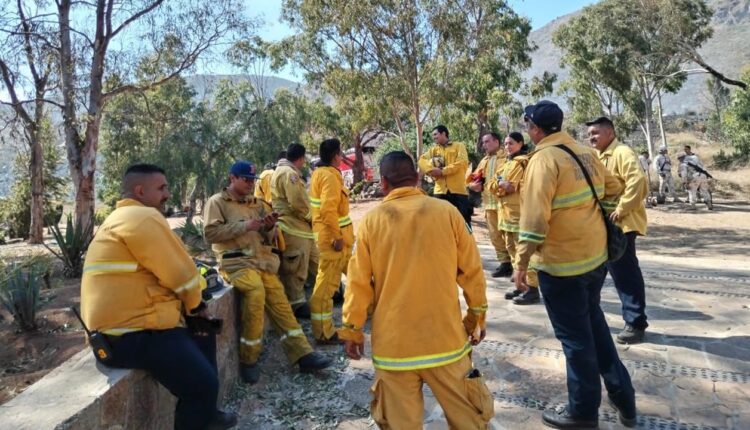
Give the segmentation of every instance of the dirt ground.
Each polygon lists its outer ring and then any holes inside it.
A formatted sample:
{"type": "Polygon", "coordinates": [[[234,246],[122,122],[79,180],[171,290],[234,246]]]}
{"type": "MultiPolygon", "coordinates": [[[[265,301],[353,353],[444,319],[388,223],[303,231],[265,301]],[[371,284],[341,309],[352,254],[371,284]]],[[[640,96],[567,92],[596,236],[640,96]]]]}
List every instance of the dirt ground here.
{"type": "MultiPolygon", "coordinates": [[[[739,264],[747,268],[747,258],[750,254],[750,203],[748,199],[750,186],[732,182],[727,192],[717,193],[720,197],[715,198],[715,211],[708,211],[703,205],[691,211],[685,203],[667,204],[648,210],[649,230],[647,237],[639,239],[639,252],[670,257],[716,260],[720,264],[739,264]]],[[[79,304],[79,279],[63,280],[55,278],[52,288],[41,292],[38,316],[39,329],[31,333],[20,332],[13,323],[11,315],[4,309],[0,308],[0,405],[14,397],[58,365],[84,347],[82,328],[69,310],[70,306],[79,304]]],[[[15,256],[44,251],[43,247],[18,243],[0,246],[0,259],[7,260],[15,256]]],[[[369,210],[377,205],[380,201],[362,201],[351,204],[351,216],[355,223],[369,210]]],[[[475,234],[478,241],[487,241],[487,232],[482,210],[478,209],[474,215],[475,234]]],[[[732,177],[744,180],[749,177],[750,169],[741,175],[734,171],[732,177]]],[[[174,227],[181,223],[182,219],[170,218],[170,224],[174,227]]]]}

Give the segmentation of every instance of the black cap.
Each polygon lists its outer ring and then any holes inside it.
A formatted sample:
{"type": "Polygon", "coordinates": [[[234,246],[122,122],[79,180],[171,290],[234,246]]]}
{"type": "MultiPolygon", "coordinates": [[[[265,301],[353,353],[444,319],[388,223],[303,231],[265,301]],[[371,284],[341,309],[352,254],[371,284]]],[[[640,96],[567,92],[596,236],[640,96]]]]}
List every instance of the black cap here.
{"type": "Polygon", "coordinates": [[[587,126],[598,125],[602,124],[606,124],[613,128],[614,128],[614,124],[613,123],[609,118],[605,116],[602,116],[584,123],[587,126]]]}
{"type": "Polygon", "coordinates": [[[535,125],[548,132],[558,132],[561,130],[563,119],[563,113],[559,106],[553,102],[546,100],[541,100],[537,104],[528,106],[524,109],[524,119],[533,122],[535,125]]]}

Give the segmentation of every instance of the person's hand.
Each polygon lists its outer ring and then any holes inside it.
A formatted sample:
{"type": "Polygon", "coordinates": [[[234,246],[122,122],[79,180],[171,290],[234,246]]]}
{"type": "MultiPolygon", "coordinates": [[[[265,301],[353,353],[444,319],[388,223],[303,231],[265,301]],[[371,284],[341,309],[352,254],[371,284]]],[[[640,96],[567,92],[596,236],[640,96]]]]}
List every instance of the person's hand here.
{"type": "Polygon", "coordinates": [[[483,187],[482,183],[478,181],[474,181],[473,183],[472,181],[468,187],[471,191],[477,192],[481,192],[483,188],[483,187]]]}
{"type": "Polygon", "coordinates": [[[526,280],[527,268],[515,268],[513,275],[513,280],[515,284],[517,290],[524,292],[528,291],[528,285],[526,284],[526,280]]]}
{"type": "Polygon", "coordinates": [[[259,219],[254,219],[246,221],[246,230],[249,231],[259,231],[263,226],[263,220],[259,219]]]}
{"type": "Polygon", "coordinates": [[[266,215],[262,220],[263,224],[266,229],[271,229],[276,223],[278,219],[279,215],[276,211],[266,215]]]}
{"type": "Polygon", "coordinates": [[[486,334],[486,329],[482,329],[479,333],[479,337],[477,338],[474,334],[474,333],[471,334],[470,339],[471,345],[475,346],[477,345],[485,338],[486,334]]]}
{"type": "Polygon", "coordinates": [[[507,192],[505,193],[512,193],[516,190],[515,189],[512,183],[507,181],[502,181],[497,184],[501,187],[507,192]]]}
{"type": "Polygon", "coordinates": [[[338,252],[343,250],[343,239],[337,239],[332,242],[332,246],[334,250],[338,252]]]}
{"type": "Polygon", "coordinates": [[[435,178],[438,178],[443,176],[443,174],[442,169],[438,168],[433,168],[429,173],[429,175],[435,178]]]}
{"type": "Polygon", "coordinates": [[[614,223],[618,222],[620,219],[621,218],[619,212],[617,211],[613,211],[609,216],[610,221],[611,221],[614,223]]]}
{"type": "Polygon", "coordinates": [[[345,351],[347,355],[350,359],[357,360],[361,359],[364,354],[364,343],[357,343],[350,340],[346,340],[344,346],[345,351]]]}

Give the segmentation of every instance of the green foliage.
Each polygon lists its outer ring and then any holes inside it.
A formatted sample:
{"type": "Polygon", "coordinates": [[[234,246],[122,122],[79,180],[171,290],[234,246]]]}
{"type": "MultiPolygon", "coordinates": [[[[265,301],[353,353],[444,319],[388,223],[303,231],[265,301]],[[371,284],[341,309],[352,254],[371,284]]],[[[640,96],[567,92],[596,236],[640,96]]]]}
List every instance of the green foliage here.
{"type": "MultiPolygon", "coordinates": [[[[738,89],[731,95],[731,102],[725,113],[726,133],[733,147],[737,157],[746,160],[750,155],[750,89],[738,89]]],[[[741,80],[750,83],[750,69],[746,69],[742,75],[741,80]]]]}
{"type": "MultiPolygon", "coordinates": [[[[395,137],[385,138],[380,147],[378,147],[374,155],[377,164],[379,164],[382,157],[386,154],[390,152],[397,151],[403,151],[399,138],[395,137]]],[[[411,151],[415,151],[416,147],[416,140],[413,133],[408,133],[406,140],[406,144],[411,151]]]]}
{"type": "Polygon", "coordinates": [[[63,233],[57,224],[49,226],[54,238],[59,249],[58,251],[45,245],[51,253],[57,257],[64,264],[63,273],[64,277],[69,278],[76,278],[81,276],[82,272],[85,254],[92,238],[94,223],[90,223],[84,227],[77,219],[74,223],[72,214],[67,215],[65,232],[63,233]]]}
{"type": "Polygon", "coordinates": [[[195,257],[201,257],[211,255],[211,248],[205,238],[204,233],[203,223],[199,221],[187,222],[174,229],[174,230],[186,245],[190,254],[195,257]]]}
{"type": "Polygon", "coordinates": [[[30,331],[37,328],[36,315],[39,299],[39,292],[44,285],[49,285],[50,263],[48,257],[37,255],[14,262],[7,266],[0,268],[0,302],[7,311],[13,315],[14,321],[22,331],[30,331]]]}
{"type": "Polygon", "coordinates": [[[104,221],[112,212],[114,208],[110,206],[102,206],[95,211],[94,218],[94,226],[100,226],[104,221]]]}
{"type": "Polygon", "coordinates": [[[366,183],[365,181],[361,181],[353,185],[351,191],[352,195],[359,195],[362,191],[366,183]]]}
{"type": "MultiPolygon", "coordinates": [[[[20,237],[24,239],[28,239],[31,222],[31,183],[29,171],[29,156],[27,152],[22,151],[17,154],[13,170],[15,180],[8,197],[0,199],[0,218],[5,222],[8,236],[12,238],[20,237]]],[[[40,134],[44,155],[43,177],[44,197],[43,217],[45,225],[50,225],[59,220],[61,213],[60,203],[67,197],[67,179],[59,174],[57,169],[62,160],[63,155],[61,149],[55,145],[47,127],[45,127],[40,134]]]]}

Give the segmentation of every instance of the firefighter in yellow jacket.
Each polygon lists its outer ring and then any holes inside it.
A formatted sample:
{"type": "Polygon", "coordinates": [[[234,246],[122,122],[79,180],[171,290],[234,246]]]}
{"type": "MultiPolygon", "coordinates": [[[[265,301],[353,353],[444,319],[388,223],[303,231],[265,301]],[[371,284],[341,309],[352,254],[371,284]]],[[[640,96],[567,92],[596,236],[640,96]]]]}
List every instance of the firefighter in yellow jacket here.
{"type": "Polygon", "coordinates": [[[310,271],[314,277],[318,266],[318,251],[314,241],[311,223],[312,219],[308,194],[300,170],[305,165],[305,146],[295,143],[288,145],[286,157],[279,160],[271,180],[272,207],[279,214],[278,227],[283,232],[285,245],[281,258],[279,275],[284,286],[287,297],[296,317],[310,319],[310,310],[304,290],[304,285],[310,271]]]}
{"type": "Polygon", "coordinates": [[[457,209],[444,202],[429,198],[417,187],[417,174],[412,159],[403,151],[385,154],[380,164],[381,184],[386,195],[381,205],[366,214],[358,229],[354,254],[349,265],[341,334],[347,355],[356,361],[364,353],[364,335],[362,330],[368,317],[368,309],[372,307],[372,361],[376,371],[372,389],[371,415],[382,429],[421,429],[424,412],[422,385],[426,383],[442,407],[450,429],[484,429],[494,414],[493,400],[478,370],[472,368],[470,349],[484,338],[487,306],[485,281],[477,245],[457,209]],[[464,316],[460,310],[457,284],[461,287],[468,307],[464,316]]]}
{"type": "MultiPolygon", "coordinates": [[[[499,203],[499,229],[502,233],[509,252],[515,269],[517,266],[516,252],[518,247],[518,238],[520,214],[520,190],[525,169],[528,162],[528,148],[521,133],[512,131],[503,141],[508,159],[496,176],[491,180],[490,187],[497,196],[499,203]]],[[[540,299],[538,278],[536,272],[533,268],[527,271],[526,280],[527,291],[523,291],[515,287],[505,293],[505,299],[512,300],[514,304],[523,305],[538,303],[540,299]]]]}
{"type": "Polygon", "coordinates": [[[281,151],[278,155],[275,163],[268,163],[264,166],[264,170],[260,174],[257,179],[254,191],[254,196],[261,199],[270,204],[272,199],[271,182],[272,176],[277,166],[277,163],[282,159],[286,157],[286,151],[281,151]]]}
{"type": "Polygon", "coordinates": [[[82,317],[89,329],[103,334],[112,348],[105,364],[112,367],[141,369],[146,371],[178,398],[174,420],[174,429],[232,428],[237,422],[236,415],[216,410],[219,387],[216,365],[216,351],[215,336],[192,333],[187,330],[184,315],[190,315],[210,318],[201,299],[201,291],[205,282],[180,240],[171,230],[163,215],[164,205],[170,196],[164,170],[157,166],[148,164],[134,164],[127,169],[122,182],[123,198],[97,231],[87,251],[81,284],[81,307],[82,317]]]}
{"type": "Polygon", "coordinates": [[[219,259],[222,273],[243,296],[242,315],[242,327],[240,350],[241,376],[245,382],[254,383],[259,380],[260,370],[257,361],[261,352],[265,312],[280,335],[283,348],[290,363],[299,365],[301,372],[309,372],[330,366],[331,360],[313,351],[294,316],[280,281],[276,274],[279,266],[279,259],[270,246],[278,214],[272,212],[268,204],[252,195],[255,178],[255,165],[246,161],[237,161],[232,165],[229,175],[229,186],[209,199],[207,203],[204,218],[204,235],[219,259]]]}
{"type": "Polygon", "coordinates": [[[484,209],[487,226],[491,242],[496,252],[497,259],[500,264],[492,273],[492,277],[510,277],[512,273],[511,257],[508,252],[502,231],[498,229],[498,199],[490,189],[490,184],[505,163],[505,151],[502,146],[500,136],[493,132],[482,135],[482,143],[486,155],[479,163],[477,167],[468,179],[468,188],[473,191],[482,193],[482,202],[484,209]]]}
{"type": "Polygon", "coordinates": [[[611,211],[610,219],[621,227],[628,240],[625,254],[619,260],[607,263],[607,268],[613,280],[622,304],[622,314],[626,325],[616,339],[618,343],[629,344],[640,343],[643,339],[648,325],[645,310],[646,305],[645,284],[636,254],[636,236],[646,234],[647,218],[644,200],[648,193],[648,183],[635,152],[629,147],[618,142],[612,121],[606,117],[601,117],[587,123],[589,142],[597,151],[600,160],[610,172],[624,183],[624,188],[621,194],[614,199],[602,201],[606,208],[611,211]]]}
{"type": "Polygon", "coordinates": [[[341,162],[342,155],[340,141],[334,138],[323,141],[319,147],[320,163],[312,175],[310,189],[310,199],[313,228],[319,252],[318,271],[314,288],[310,300],[312,332],[317,342],[323,344],[340,342],[333,323],[333,297],[341,281],[341,275],[346,273],[347,265],[350,258],[354,239],[352,222],[349,216],[349,192],[344,185],[341,173],[337,167],[341,162]]]}
{"type": "Polygon", "coordinates": [[[517,288],[525,290],[524,279],[531,256],[536,253],[531,263],[537,271],[547,313],[556,336],[561,343],[566,358],[568,402],[564,408],[546,410],[542,416],[544,424],[553,428],[597,428],[601,393],[601,376],[604,380],[610,401],[618,411],[621,422],[630,428],[637,423],[635,393],[627,370],[620,360],[600,304],[601,289],[606,275],[605,263],[608,258],[606,229],[604,219],[587,180],[588,175],[599,198],[612,198],[622,192],[622,185],[598,159],[591,148],[579,144],[562,130],[563,113],[555,103],[545,100],[524,109],[528,133],[537,146],[527,165],[521,190],[521,210],[517,269],[514,278],[517,288]]]}
{"type": "Polygon", "coordinates": [[[466,223],[470,226],[473,208],[468,198],[468,192],[466,186],[466,175],[469,164],[467,150],[463,143],[450,140],[448,127],[439,124],[432,131],[432,138],[436,143],[423,154],[418,161],[419,170],[424,174],[429,175],[434,181],[434,187],[433,196],[448,201],[456,207],[465,219],[466,223]]]}

